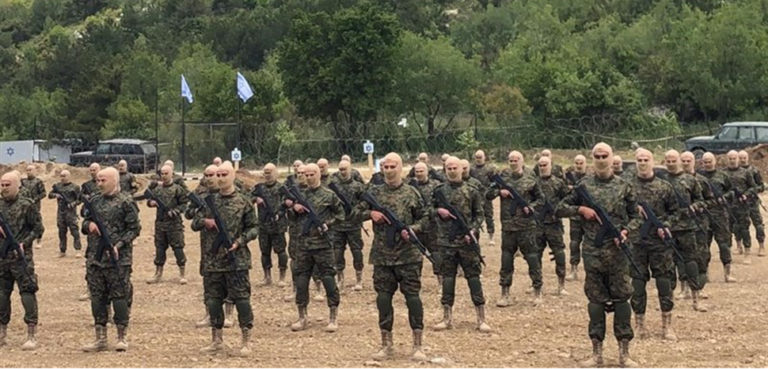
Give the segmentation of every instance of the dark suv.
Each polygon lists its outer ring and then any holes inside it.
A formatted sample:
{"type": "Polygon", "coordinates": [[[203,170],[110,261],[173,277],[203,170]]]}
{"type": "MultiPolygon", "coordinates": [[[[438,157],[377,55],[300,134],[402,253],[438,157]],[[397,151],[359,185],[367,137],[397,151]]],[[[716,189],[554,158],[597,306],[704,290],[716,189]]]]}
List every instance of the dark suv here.
{"type": "Polygon", "coordinates": [[[768,122],[731,122],[722,125],[720,130],[715,136],[701,136],[691,138],[685,141],[685,146],[686,150],[693,152],[698,159],[704,152],[711,152],[717,154],[725,153],[731,150],[739,150],[759,144],[764,143],[768,143],[768,122]]]}
{"type": "Polygon", "coordinates": [[[135,173],[144,173],[155,170],[158,160],[158,156],[153,142],[135,139],[114,139],[108,140],[100,141],[95,150],[75,153],[70,156],[70,164],[74,166],[87,166],[96,161],[103,166],[114,166],[121,160],[126,160],[128,164],[128,171],[135,173]]]}

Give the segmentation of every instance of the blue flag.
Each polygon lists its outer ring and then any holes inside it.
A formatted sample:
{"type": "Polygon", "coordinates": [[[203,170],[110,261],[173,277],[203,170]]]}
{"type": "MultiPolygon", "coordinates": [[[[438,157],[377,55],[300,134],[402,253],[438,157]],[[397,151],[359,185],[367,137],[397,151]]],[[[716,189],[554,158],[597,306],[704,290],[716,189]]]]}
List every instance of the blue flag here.
{"type": "Polygon", "coordinates": [[[253,96],[253,92],[249,84],[244,76],[239,72],[237,72],[237,93],[239,97],[244,103],[253,96]]]}
{"type": "Polygon", "coordinates": [[[185,98],[190,104],[193,103],[193,95],[190,88],[186,81],[182,73],[181,78],[181,96],[185,98]]]}

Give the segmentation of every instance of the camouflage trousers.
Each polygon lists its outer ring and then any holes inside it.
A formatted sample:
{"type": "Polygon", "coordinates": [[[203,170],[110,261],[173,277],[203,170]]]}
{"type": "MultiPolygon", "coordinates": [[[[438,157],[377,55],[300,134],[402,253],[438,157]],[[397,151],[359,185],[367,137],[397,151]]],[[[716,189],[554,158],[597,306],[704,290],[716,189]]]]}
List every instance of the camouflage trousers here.
{"type": "Polygon", "coordinates": [[[286,253],[286,242],[284,233],[280,232],[272,232],[260,231],[258,236],[259,246],[261,253],[261,264],[263,269],[271,269],[273,265],[272,264],[271,253],[274,252],[278,257],[278,267],[281,271],[287,269],[288,265],[288,256],[286,253]]]}
{"type": "Polygon", "coordinates": [[[78,226],[78,217],[76,212],[73,208],[64,212],[57,212],[57,224],[60,252],[66,252],[67,248],[67,230],[72,235],[74,244],[73,245],[75,250],[81,250],[80,236],[78,226]]]}
{"type": "Polygon", "coordinates": [[[628,268],[628,261],[618,248],[612,247],[595,248],[591,246],[585,246],[583,254],[585,275],[584,290],[589,301],[588,306],[589,322],[588,333],[589,337],[603,341],[605,337],[606,325],[606,313],[611,311],[615,313],[613,325],[614,334],[617,339],[627,339],[631,340],[634,336],[631,324],[631,307],[627,301],[632,295],[633,290],[628,268]]]}
{"type": "Polygon", "coordinates": [[[584,237],[584,233],[582,227],[582,222],[577,220],[569,219],[569,233],[570,239],[569,243],[570,257],[570,265],[577,265],[580,263],[581,255],[581,245],[584,237]]]}
{"type": "Polygon", "coordinates": [[[537,238],[537,244],[539,251],[539,263],[541,266],[541,262],[545,248],[549,245],[550,251],[551,259],[555,261],[556,267],[556,275],[560,278],[564,278],[566,270],[564,245],[563,238],[564,233],[562,223],[558,222],[559,223],[552,223],[544,224],[541,230],[540,234],[537,238]]]}
{"type": "Polygon", "coordinates": [[[468,284],[472,301],[475,306],[485,305],[485,300],[483,294],[482,285],[479,276],[481,272],[481,261],[476,252],[471,249],[469,245],[465,245],[460,247],[441,247],[439,252],[440,254],[441,265],[440,269],[443,277],[441,304],[444,305],[453,306],[455,298],[455,289],[457,269],[460,264],[468,284]]]}
{"type": "Polygon", "coordinates": [[[155,222],[155,255],[154,264],[157,266],[163,266],[166,262],[166,255],[169,245],[172,249],[178,266],[184,266],[186,263],[186,258],[183,249],[185,245],[183,224],[181,222],[167,223],[161,223],[155,222]]]}
{"type": "Polygon", "coordinates": [[[379,329],[387,331],[392,331],[394,319],[394,310],[392,304],[393,295],[397,291],[398,286],[405,299],[405,302],[408,309],[408,316],[411,329],[423,329],[423,306],[419,295],[421,287],[421,278],[422,262],[417,263],[391,266],[381,265],[374,265],[373,272],[373,281],[374,289],[377,294],[376,302],[379,315],[379,329]]]}
{"type": "Polygon", "coordinates": [[[763,221],[762,216],[760,212],[760,207],[761,201],[757,200],[750,204],[748,214],[752,224],[755,229],[757,242],[761,244],[765,242],[765,233],[763,221]]]}
{"type": "MultiPolygon", "coordinates": [[[[289,238],[287,250],[288,250],[289,262],[289,267],[291,271],[292,280],[295,282],[296,278],[295,274],[296,258],[296,254],[300,243],[301,235],[296,234],[296,235],[289,233],[289,238]]],[[[320,281],[320,276],[316,265],[312,272],[312,281],[320,281]]]]}
{"type": "Polygon", "coordinates": [[[251,288],[249,274],[249,270],[241,270],[236,272],[208,272],[203,276],[204,294],[206,301],[206,305],[210,314],[211,326],[218,329],[222,329],[224,322],[224,314],[223,305],[228,299],[234,303],[238,313],[238,320],[240,328],[246,328],[251,329],[253,326],[253,313],[250,300],[251,294],[251,288]]]}
{"type": "Polygon", "coordinates": [[[730,223],[729,216],[724,211],[720,210],[716,212],[711,210],[709,224],[710,226],[706,237],[708,248],[714,238],[719,249],[719,257],[722,264],[725,265],[732,263],[731,250],[731,242],[732,236],[730,228],[730,223]]]}
{"type": "Polygon", "coordinates": [[[348,244],[353,258],[353,266],[356,271],[362,271],[364,267],[363,246],[363,242],[360,227],[355,230],[346,231],[342,230],[333,230],[329,232],[329,239],[334,247],[336,266],[335,264],[336,271],[344,271],[346,262],[345,257],[345,251],[348,244]]]}
{"type": "Polygon", "coordinates": [[[86,270],[86,279],[91,298],[91,309],[95,325],[107,325],[109,304],[112,303],[114,312],[114,321],[115,325],[128,325],[132,300],[133,289],[131,282],[131,270],[130,266],[121,266],[117,268],[112,267],[104,268],[94,265],[89,265],[86,270]]]}
{"type": "Polygon", "coordinates": [[[10,298],[14,288],[14,283],[18,285],[22,304],[25,310],[24,321],[27,324],[38,324],[38,310],[36,296],[38,289],[37,277],[35,273],[33,260],[28,259],[26,269],[19,261],[4,260],[0,261],[0,324],[7,325],[11,317],[11,300],[10,298]]]}
{"type": "Polygon", "coordinates": [[[537,243],[537,235],[538,231],[534,229],[514,231],[502,231],[502,235],[501,239],[502,243],[501,248],[502,252],[499,284],[504,287],[511,286],[514,272],[514,264],[515,254],[519,249],[523,255],[528,265],[529,276],[535,289],[539,289],[543,286],[541,267],[541,262],[539,250],[537,243]]]}
{"type": "MultiPolygon", "coordinates": [[[[685,230],[683,231],[677,231],[673,232],[674,238],[684,259],[682,261],[675,257],[675,262],[677,267],[679,278],[682,283],[688,283],[692,290],[701,290],[701,280],[699,276],[700,271],[699,267],[701,259],[699,247],[696,238],[696,232],[693,230],[685,230]]],[[[671,287],[673,291],[676,287],[673,279],[671,287]]]]}
{"type": "Polygon", "coordinates": [[[335,277],[336,273],[334,267],[335,263],[334,258],[334,251],[330,248],[322,248],[324,249],[303,250],[299,249],[296,253],[296,258],[294,266],[294,281],[296,288],[296,304],[301,307],[307,306],[309,301],[309,280],[315,268],[317,268],[317,272],[326,292],[328,307],[338,306],[340,302],[340,295],[336,284],[335,277]]]}
{"type": "Polygon", "coordinates": [[[698,288],[702,290],[708,281],[707,276],[709,263],[711,259],[710,244],[711,241],[707,238],[707,233],[709,230],[709,224],[707,220],[701,224],[702,231],[696,231],[697,257],[697,262],[699,275],[698,288]]]}
{"type": "Polygon", "coordinates": [[[750,222],[749,213],[749,204],[737,203],[741,206],[733,206],[730,211],[734,218],[734,223],[731,230],[737,241],[741,241],[744,248],[751,248],[751,237],[749,231],[750,222]]]}
{"type": "Polygon", "coordinates": [[[493,200],[486,200],[483,207],[484,211],[486,229],[487,233],[491,234],[495,233],[494,215],[493,208],[493,200]]]}
{"type": "Polygon", "coordinates": [[[635,263],[643,274],[638,275],[636,271],[631,270],[633,293],[631,301],[632,309],[636,314],[644,314],[646,310],[647,300],[646,284],[651,278],[655,278],[661,312],[666,312],[670,311],[674,308],[674,303],[672,295],[672,282],[675,278],[674,270],[675,266],[673,258],[673,250],[662,242],[657,236],[651,235],[656,238],[634,244],[632,248],[632,252],[635,263]]]}
{"type": "MultiPolygon", "coordinates": [[[[437,276],[442,274],[440,270],[441,265],[439,248],[436,243],[437,241],[437,235],[433,232],[421,232],[416,235],[419,239],[431,253],[436,262],[432,266],[433,274],[437,276]]],[[[435,229],[436,226],[431,228],[435,229]]]]}

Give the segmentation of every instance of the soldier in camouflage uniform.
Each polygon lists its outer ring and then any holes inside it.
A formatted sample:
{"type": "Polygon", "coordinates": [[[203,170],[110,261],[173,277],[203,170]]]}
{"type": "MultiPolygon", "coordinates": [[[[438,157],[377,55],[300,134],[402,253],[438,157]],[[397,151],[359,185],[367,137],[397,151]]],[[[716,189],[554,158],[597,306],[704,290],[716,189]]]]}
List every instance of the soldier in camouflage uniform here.
{"type": "MultiPolygon", "coordinates": [[[[428,213],[426,226],[417,231],[417,235],[422,242],[432,254],[436,262],[432,266],[434,275],[438,278],[438,285],[442,286],[442,274],[439,268],[441,263],[439,257],[440,255],[437,244],[437,226],[433,207],[428,206],[425,210],[428,213]]],[[[432,192],[441,182],[428,178],[428,168],[426,164],[422,163],[417,163],[414,167],[415,177],[410,180],[409,184],[417,189],[421,195],[425,204],[431,204],[432,192]]]]}
{"type": "Polygon", "coordinates": [[[705,153],[702,157],[703,170],[701,174],[705,179],[713,195],[718,194],[723,196],[719,198],[715,197],[712,201],[709,208],[710,220],[710,228],[706,238],[707,245],[711,244],[713,237],[717,243],[719,250],[719,257],[724,269],[724,279],[726,283],[738,282],[731,274],[732,257],[731,254],[731,241],[732,237],[730,227],[733,216],[729,208],[727,201],[733,197],[733,188],[730,177],[721,170],[716,169],[716,161],[715,156],[711,153],[705,153]]]}
{"type": "Polygon", "coordinates": [[[98,172],[101,170],[101,166],[97,163],[92,163],[89,167],[89,174],[91,175],[91,179],[81,184],[81,189],[80,193],[83,199],[89,199],[93,196],[99,192],[97,177],[98,172]]]}
{"type": "Polygon", "coordinates": [[[72,234],[74,241],[74,247],[79,258],[81,247],[80,238],[78,230],[78,218],[76,209],[81,199],[80,187],[71,182],[70,177],[70,173],[67,169],[60,172],[60,183],[54,184],[52,189],[48,196],[50,198],[58,198],[57,219],[57,224],[59,240],[60,257],[66,256],[67,242],[67,229],[72,234]]]}
{"type": "MultiPolygon", "coordinates": [[[[765,233],[763,221],[760,211],[762,204],[760,198],[757,196],[761,193],[764,192],[765,188],[762,176],[757,168],[749,163],[749,154],[743,150],[738,152],[740,166],[743,168],[753,177],[755,186],[754,188],[755,196],[749,198],[748,202],[749,210],[749,216],[756,233],[756,237],[759,247],[758,257],[765,256],[765,233]]],[[[745,258],[745,263],[748,261],[745,258]]]]}
{"type": "Polygon", "coordinates": [[[187,283],[185,276],[186,257],[184,253],[184,228],[181,216],[185,211],[188,203],[188,191],[180,185],[174,182],[172,167],[166,165],[161,168],[161,183],[153,191],[155,195],[167,208],[166,212],[161,211],[156,200],[148,199],[147,206],[157,208],[155,223],[155,233],[154,237],[155,251],[154,263],[156,268],[155,273],[146,283],[155,284],[161,282],[168,247],[172,248],[179,271],[179,283],[183,285],[187,283]]]}
{"type": "MultiPolygon", "coordinates": [[[[583,220],[578,216],[574,216],[569,219],[569,248],[570,258],[569,262],[571,267],[566,279],[569,280],[578,280],[578,266],[581,259],[581,246],[584,235],[583,224],[583,220]]],[[[587,174],[586,159],[583,155],[575,155],[573,167],[569,168],[577,182],[584,178],[587,174]]],[[[566,182],[570,189],[574,187],[579,183],[571,183],[568,179],[566,182]]]]}
{"type": "Polygon", "coordinates": [[[502,251],[499,283],[501,287],[501,297],[496,306],[505,307],[511,305],[509,290],[513,280],[515,254],[519,249],[527,263],[535,297],[534,304],[539,305],[543,299],[541,291],[543,284],[537,238],[539,232],[534,208],[544,204],[545,196],[534,175],[523,170],[524,164],[523,155],[518,151],[512,151],[508,156],[509,167],[502,170],[499,175],[505,183],[516,190],[528,204],[528,207],[516,206],[512,210],[515,199],[511,191],[496,186],[487,193],[487,199],[500,198],[500,214],[502,229],[502,251]]]}
{"type": "Polygon", "coordinates": [[[117,166],[119,173],[119,180],[121,191],[125,192],[132,195],[137,192],[139,187],[135,180],[134,175],[128,171],[128,163],[124,160],[120,160],[117,166]]]}
{"type": "MultiPolygon", "coordinates": [[[[217,166],[213,165],[209,165],[204,170],[203,175],[197,187],[193,192],[202,200],[218,191],[215,178],[217,166]]],[[[205,251],[213,241],[215,234],[208,232],[200,232],[200,245],[201,247],[199,273],[204,278],[205,274],[203,270],[206,263],[206,259],[207,255],[205,251]]],[[[203,301],[205,310],[205,314],[201,320],[196,323],[196,328],[210,327],[211,323],[208,308],[205,302],[209,300],[210,296],[205,284],[203,286],[203,301]]],[[[192,220],[199,211],[204,210],[195,206],[190,202],[184,213],[185,219],[192,220]]],[[[226,310],[225,312],[225,321],[226,319],[226,310]]]]}
{"type": "MultiPolygon", "coordinates": [[[[377,294],[376,303],[379,315],[379,326],[381,333],[381,349],[372,356],[376,360],[385,360],[393,355],[393,340],[392,332],[394,317],[392,302],[393,296],[399,288],[404,297],[408,312],[409,323],[413,333],[413,351],[411,358],[416,361],[426,361],[427,357],[422,350],[423,314],[423,306],[419,295],[421,287],[422,256],[416,247],[408,242],[409,234],[404,228],[397,234],[393,245],[388,245],[386,239],[391,222],[382,212],[371,210],[368,203],[360,202],[355,212],[356,218],[361,222],[368,219],[372,219],[374,236],[369,259],[374,269],[373,274],[374,288],[377,294]]],[[[420,194],[414,187],[404,184],[401,178],[402,160],[397,153],[388,153],[380,163],[385,177],[385,184],[373,187],[369,192],[382,206],[392,211],[398,219],[411,228],[414,232],[421,231],[427,222],[428,212],[420,194]]]]}
{"type": "MultiPolygon", "coordinates": [[[[38,310],[36,296],[38,289],[37,277],[35,273],[33,255],[33,247],[30,247],[35,239],[40,237],[44,230],[40,213],[32,200],[19,195],[21,178],[17,173],[11,172],[3,175],[0,180],[0,212],[8,223],[7,226],[18,243],[23,255],[15,251],[8,252],[4,255],[0,255],[0,348],[6,344],[7,326],[11,317],[11,296],[15,282],[18,286],[22,305],[25,311],[24,320],[27,326],[27,339],[22,346],[22,350],[33,350],[37,347],[36,334],[36,328],[38,321],[38,310]]],[[[0,227],[0,245],[4,245],[11,234],[6,234],[0,227]]]]}
{"type": "Polygon", "coordinates": [[[263,174],[265,181],[256,185],[252,193],[252,201],[257,205],[259,220],[259,245],[261,253],[261,263],[264,273],[264,285],[272,285],[271,271],[272,267],[271,253],[274,251],[278,259],[279,278],[278,286],[282,287],[286,286],[285,278],[288,265],[288,256],[286,252],[286,242],[285,237],[286,225],[283,217],[279,216],[278,207],[281,203],[281,196],[279,192],[282,185],[277,179],[277,169],[274,164],[268,163],[263,168],[263,174]],[[257,192],[263,197],[257,196],[257,192]]]}
{"type": "Polygon", "coordinates": [[[285,182],[286,185],[296,183],[297,181],[298,171],[299,167],[303,166],[305,164],[300,160],[295,160],[292,165],[294,174],[288,175],[285,182]]]}
{"type": "Polygon", "coordinates": [[[319,167],[320,171],[320,175],[321,183],[323,186],[327,186],[330,182],[331,179],[330,174],[328,170],[329,168],[329,164],[328,160],[324,158],[320,158],[317,162],[317,166],[319,167]]]}
{"type": "MultiPolygon", "coordinates": [[[[339,199],[334,192],[321,184],[320,169],[316,164],[308,164],[305,169],[306,187],[303,191],[303,195],[312,206],[321,224],[312,225],[302,231],[303,240],[297,245],[295,266],[296,300],[299,316],[298,320],[290,326],[293,331],[298,331],[306,329],[307,325],[306,311],[309,298],[309,279],[316,265],[326,291],[327,301],[329,308],[329,324],[323,329],[327,332],[335,332],[338,328],[336,320],[340,301],[339,292],[335,281],[334,258],[334,252],[327,237],[329,227],[334,226],[344,219],[344,211],[339,199]]],[[[304,228],[310,220],[307,207],[288,199],[285,205],[289,206],[286,213],[288,219],[295,220],[304,228]]]]}
{"type": "Polygon", "coordinates": [[[614,160],[613,158],[612,166],[613,174],[616,176],[624,178],[623,159],[618,155],[614,155],[614,160]]]}
{"type": "MultiPolygon", "coordinates": [[[[633,291],[630,281],[628,259],[617,246],[620,242],[618,238],[604,238],[600,244],[596,244],[596,236],[601,227],[597,213],[573,190],[558,206],[557,215],[563,217],[579,216],[583,219],[584,243],[582,253],[584,259],[585,279],[584,289],[588,299],[589,333],[593,348],[592,356],[579,365],[585,367],[596,367],[603,364],[602,343],[605,338],[606,324],[606,311],[614,311],[614,332],[619,344],[619,366],[629,367],[638,366],[629,356],[629,343],[634,336],[631,324],[631,308],[628,301],[633,291]]],[[[640,223],[635,196],[630,184],[618,177],[614,176],[611,166],[612,160],[612,148],[604,143],[598,143],[592,151],[595,174],[582,178],[578,185],[584,187],[594,199],[611,217],[611,221],[620,231],[621,241],[627,241],[629,230],[638,228],[640,223]]]]}
{"type": "MultiPolygon", "coordinates": [[[[421,162],[427,165],[428,169],[428,174],[429,178],[442,182],[446,180],[444,176],[444,169],[442,174],[433,168],[429,163],[429,155],[425,152],[420,152],[417,158],[417,163],[421,162]]],[[[412,178],[415,176],[414,167],[409,170],[408,178],[412,178]]],[[[445,160],[442,161],[445,163],[445,160]]]]}
{"type": "MultiPolygon", "coordinates": [[[[344,154],[341,158],[340,162],[345,161],[349,163],[350,163],[350,168],[351,178],[356,181],[362,184],[366,184],[362,176],[359,171],[355,168],[351,166],[352,162],[351,157],[348,155],[344,154]]],[[[337,172],[332,174],[333,179],[337,179],[340,175],[341,174],[337,172]]]]}
{"type": "Polygon", "coordinates": [[[338,168],[337,176],[333,176],[331,182],[335,184],[342,194],[349,202],[350,214],[345,214],[345,219],[334,227],[329,233],[329,237],[334,247],[337,277],[337,281],[340,290],[344,290],[345,249],[348,244],[353,258],[353,266],[355,270],[356,282],[354,290],[358,291],[362,290],[362,277],[364,264],[363,255],[363,242],[361,232],[362,222],[352,217],[351,210],[357,205],[360,196],[365,189],[365,185],[355,180],[351,176],[351,164],[347,161],[340,161],[338,168]]]}
{"type": "MultiPolygon", "coordinates": [[[[670,183],[655,176],[653,170],[654,162],[652,152],[641,148],[636,151],[637,175],[629,181],[635,193],[637,201],[645,201],[663,224],[665,228],[656,228],[652,226],[648,229],[648,234],[643,234],[639,231],[631,233],[632,251],[635,262],[639,267],[642,274],[638,274],[634,269],[630,270],[634,292],[631,301],[632,308],[635,314],[639,338],[646,338],[648,333],[645,327],[645,315],[647,303],[646,284],[653,277],[656,282],[662,318],[662,337],[676,342],[677,338],[671,327],[672,310],[674,306],[672,293],[673,289],[672,284],[675,279],[675,272],[674,253],[671,247],[665,244],[663,239],[671,234],[670,228],[674,225],[678,228],[677,213],[679,208],[673,187],[670,183]]],[[[643,210],[639,209],[641,216],[648,217],[643,210]]]]}
{"type": "Polygon", "coordinates": [[[434,189],[432,203],[436,213],[438,234],[437,243],[440,249],[443,279],[441,303],[443,307],[443,320],[433,327],[436,331],[440,331],[452,328],[452,307],[454,303],[457,268],[461,264],[467,281],[472,301],[476,309],[477,321],[477,329],[482,332],[492,331],[485,319],[485,301],[479,276],[481,272],[481,258],[470,245],[471,235],[457,235],[452,221],[456,218],[437,200],[437,192],[441,193],[449,203],[459,211],[468,222],[467,226],[472,234],[476,237],[479,231],[483,217],[483,209],[484,200],[476,190],[462,180],[462,170],[460,160],[455,157],[450,157],[446,162],[445,168],[448,182],[441,184],[434,189]]]}
{"type": "Polygon", "coordinates": [[[115,348],[118,352],[127,350],[126,334],[132,302],[133,291],[130,278],[132,269],[132,242],[139,235],[141,228],[136,204],[128,193],[121,192],[118,170],[112,168],[107,168],[100,171],[97,176],[100,193],[90,198],[91,207],[96,214],[85,210],[81,231],[88,236],[86,254],[87,262],[86,277],[91,297],[91,308],[95,326],[95,341],[81,349],[87,353],[107,350],[107,323],[110,300],[114,311],[114,322],[117,327],[117,341],[115,348]],[[101,234],[95,220],[97,215],[109,231],[111,247],[106,247],[101,255],[97,254],[101,234]],[[118,260],[114,264],[113,259],[118,260]]]}
{"type": "Polygon", "coordinates": [[[757,186],[754,181],[754,177],[745,169],[740,166],[738,155],[736,151],[732,150],[727,153],[728,166],[724,172],[729,176],[734,194],[734,201],[731,202],[731,214],[733,214],[735,221],[732,228],[732,232],[736,240],[737,249],[740,254],[744,253],[744,264],[750,264],[749,257],[751,253],[751,236],[749,232],[750,218],[749,220],[750,199],[757,197],[756,190],[757,186]]]}
{"type": "MultiPolygon", "coordinates": [[[[558,164],[553,163],[552,155],[551,150],[547,149],[543,149],[540,154],[540,158],[545,157],[549,159],[551,164],[550,163],[551,169],[551,175],[557,178],[565,180],[563,167],[558,164]]],[[[540,169],[538,166],[534,166],[533,169],[536,177],[540,177],[540,169]]]]}
{"type": "MultiPolygon", "coordinates": [[[[36,177],[36,168],[33,164],[26,167],[27,178],[21,179],[22,195],[30,198],[35,206],[37,211],[40,212],[41,208],[41,200],[46,197],[46,191],[42,180],[36,177]]],[[[41,233],[35,241],[36,243],[35,248],[41,248],[41,243],[42,235],[41,233]]]]}
{"type": "Polygon", "coordinates": [[[714,197],[709,188],[708,180],[701,174],[695,171],[695,157],[692,152],[687,151],[680,154],[680,161],[684,172],[691,175],[701,190],[701,201],[695,208],[700,214],[696,220],[698,226],[695,230],[696,248],[696,261],[698,272],[698,279],[696,283],[699,290],[694,296],[694,309],[703,312],[707,311],[707,307],[700,302],[700,299],[707,298],[703,292],[704,287],[708,281],[708,266],[711,258],[710,245],[711,241],[708,237],[708,233],[710,229],[710,218],[708,214],[710,206],[714,201],[714,197]]]}
{"type": "MultiPolygon", "coordinates": [[[[483,150],[477,150],[474,155],[474,163],[470,170],[470,176],[479,181],[482,185],[482,189],[483,193],[487,192],[491,185],[490,176],[497,172],[493,164],[486,163],[486,156],[483,150]]],[[[493,200],[486,200],[484,206],[484,210],[486,230],[488,234],[489,242],[489,246],[494,246],[493,236],[495,232],[495,228],[493,216],[493,200]]]]}
{"type": "MultiPolygon", "coordinates": [[[[238,191],[234,185],[235,171],[230,161],[225,161],[216,171],[218,193],[210,195],[220,216],[220,220],[226,228],[228,238],[233,243],[217,245],[213,242],[205,244],[203,274],[204,291],[208,294],[207,304],[212,328],[212,339],[210,345],[202,348],[200,352],[207,353],[217,352],[224,349],[222,333],[224,318],[223,304],[227,297],[232,298],[237,309],[239,325],[242,333],[241,347],[235,354],[241,356],[247,356],[251,354],[250,343],[251,331],[253,327],[253,313],[250,300],[251,296],[251,287],[249,277],[249,271],[251,267],[251,253],[247,244],[258,237],[258,222],[256,213],[249,198],[238,191]]],[[[212,210],[207,207],[202,211],[198,211],[192,222],[192,230],[207,233],[206,237],[213,239],[224,229],[219,229],[212,210]]]]}
{"type": "Polygon", "coordinates": [[[556,207],[563,198],[568,194],[569,190],[565,182],[561,177],[555,176],[552,172],[551,159],[547,156],[542,156],[538,162],[539,173],[538,184],[544,195],[544,200],[539,202],[541,205],[539,212],[542,215],[541,220],[541,231],[537,241],[537,245],[539,252],[539,260],[541,260],[545,247],[549,245],[554,260],[556,265],[556,273],[558,280],[558,284],[557,295],[569,295],[564,286],[565,278],[566,266],[563,236],[564,231],[562,221],[555,214],[556,207]]]}

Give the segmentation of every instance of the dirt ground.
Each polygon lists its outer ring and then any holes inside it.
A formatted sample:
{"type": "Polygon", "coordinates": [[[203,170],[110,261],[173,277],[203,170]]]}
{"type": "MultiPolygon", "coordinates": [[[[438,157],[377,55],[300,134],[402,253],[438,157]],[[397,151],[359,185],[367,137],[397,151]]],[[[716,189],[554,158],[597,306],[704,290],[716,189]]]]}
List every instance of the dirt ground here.
{"type": "MultiPolygon", "coordinates": [[[[180,286],[173,256],[170,251],[163,284],[149,286],[145,282],[153,273],[153,210],[140,203],[143,232],[134,245],[133,279],[135,295],[128,337],[130,348],[125,354],[111,351],[94,354],[81,353],[80,346],[92,340],[93,332],[89,302],[81,302],[76,299],[85,289],[83,258],[75,258],[71,248],[65,258],[58,258],[54,200],[45,199],[42,204],[45,232],[42,249],[35,249],[35,262],[39,279],[39,348],[33,352],[21,352],[20,347],[24,340],[23,311],[17,293],[13,293],[13,317],[8,329],[8,345],[0,349],[0,367],[356,367],[370,365],[369,358],[379,345],[375,296],[371,286],[371,267],[366,265],[363,291],[355,292],[348,288],[341,297],[338,333],[329,334],[321,331],[327,320],[326,303],[311,302],[308,313],[316,319],[308,330],[296,333],[288,328],[296,316],[295,305],[281,301],[290,288],[263,287],[257,242],[250,243],[254,268],[251,272],[252,300],[255,315],[252,358],[242,359],[227,354],[203,355],[197,351],[209,342],[210,330],[193,327],[203,312],[201,278],[197,273],[199,257],[199,238],[190,229],[186,232],[189,284],[180,286]]],[[[497,232],[494,247],[488,247],[486,239],[482,240],[488,268],[484,270],[482,280],[487,301],[487,318],[494,332],[484,335],[475,331],[475,317],[466,284],[459,280],[454,315],[455,329],[445,332],[436,332],[430,329],[442,316],[436,279],[428,272],[424,274],[422,295],[427,329],[424,335],[425,351],[434,362],[416,363],[408,361],[411,339],[404,299],[398,294],[394,302],[396,316],[394,334],[396,357],[381,366],[410,367],[573,367],[591,351],[587,330],[586,299],[583,292],[583,270],[579,281],[567,282],[568,296],[555,296],[556,282],[554,262],[544,261],[545,304],[536,308],[532,304],[532,296],[525,293],[530,284],[524,259],[516,258],[515,280],[512,289],[515,304],[504,309],[494,306],[499,297],[498,274],[500,259],[500,236],[497,232]]],[[[768,258],[753,257],[752,265],[742,265],[743,256],[735,255],[734,275],[740,283],[726,285],[714,244],[710,271],[711,282],[707,287],[709,313],[699,313],[692,310],[690,300],[675,300],[674,325],[680,342],[672,343],[661,340],[661,320],[655,289],[650,282],[647,324],[654,337],[644,340],[634,339],[631,349],[634,358],[645,367],[768,367],[768,341],[765,336],[768,319],[766,272],[768,258]]],[[[617,345],[611,334],[612,315],[608,320],[605,356],[608,365],[617,366],[617,345]]],[[[233,348],[239,341],[239,329],[225,329],[224,341],[233,348]]],[[[115,328],[109,326],[110,348],[115,342],[115,328]]],[[[347,256],[347,279],[351,273],[351,256],[347,256]]],[[[46,186],[49,190],[54,176],[47,176],[46,186]]],[[[370,239],[366,239],[365,254],[369,251],[370,239]]],[[[86,173],[78,173],[82,181],[86,173]]]]}

